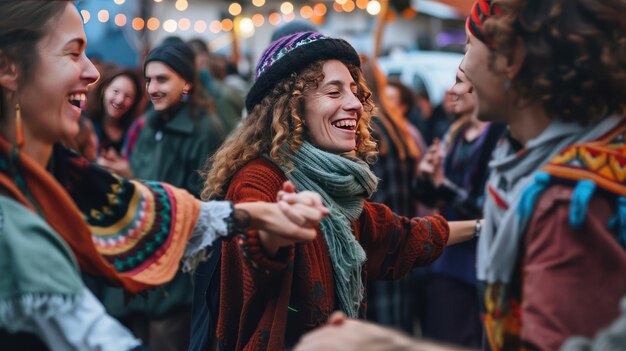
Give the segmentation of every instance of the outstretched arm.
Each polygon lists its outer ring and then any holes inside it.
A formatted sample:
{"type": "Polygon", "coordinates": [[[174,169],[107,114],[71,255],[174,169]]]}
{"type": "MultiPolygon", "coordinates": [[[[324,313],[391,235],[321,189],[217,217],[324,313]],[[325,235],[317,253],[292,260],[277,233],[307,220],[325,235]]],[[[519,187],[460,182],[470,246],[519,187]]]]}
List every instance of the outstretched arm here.
{"type": "Polygon", "coordinates": [[[259,236],[263,246],[268,254],[274,255],[280,247],[287,246],[299,241],[313,240],[316,235],[315,228],[328,213],[318,194],[308,191],[296,193],[292,183],[287,181],[278,195],[278,202],[274,203],[259,201],[233,204],[228,201],[217,201],[201,202],[200,214],[191,237],[185,251],[183,264],[185,270],[192,270],[197,264],[198,253],[203,259],[205,250],[221,237],[227,237],[249,229],[259,230],[259,236]]]}

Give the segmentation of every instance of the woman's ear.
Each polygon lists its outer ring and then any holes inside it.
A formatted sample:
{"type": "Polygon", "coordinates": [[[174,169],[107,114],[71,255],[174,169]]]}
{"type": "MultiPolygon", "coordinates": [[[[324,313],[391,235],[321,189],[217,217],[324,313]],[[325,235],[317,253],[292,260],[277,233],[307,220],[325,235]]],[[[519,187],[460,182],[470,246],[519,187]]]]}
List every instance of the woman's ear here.
{"type": "Polygon", "coordinates": [[[526,50],[525,45],[522,39],[518,37],[514,48],[509,58],[508,57],[508,62],[506,70],[507,78],[512,79],[517,76],[525,60],[526,54],[526,50]]]}
{"type": "Polygon", "coordinates": [[[18,88],[18,77],[19,79],[18,69],[17,65],[10,60],[6,55],[0,51],[0,87],[5,88],[8,90],[15,92],[18,88]]]}

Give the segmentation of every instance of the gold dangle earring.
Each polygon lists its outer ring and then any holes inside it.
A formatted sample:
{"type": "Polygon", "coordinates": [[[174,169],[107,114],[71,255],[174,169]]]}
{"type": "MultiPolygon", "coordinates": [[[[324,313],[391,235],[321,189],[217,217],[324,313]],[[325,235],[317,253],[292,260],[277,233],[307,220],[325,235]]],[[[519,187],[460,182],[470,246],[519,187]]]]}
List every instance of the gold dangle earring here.
{"type": "Polygon", "coordinates": [[[23,130],[21,113],[21,109],[19,103],[16,103],[15,110],[16,110],[15,114],[16,134],[16,143],[19,148],[22,148],[24,144],[24,137],[23,130]]]}

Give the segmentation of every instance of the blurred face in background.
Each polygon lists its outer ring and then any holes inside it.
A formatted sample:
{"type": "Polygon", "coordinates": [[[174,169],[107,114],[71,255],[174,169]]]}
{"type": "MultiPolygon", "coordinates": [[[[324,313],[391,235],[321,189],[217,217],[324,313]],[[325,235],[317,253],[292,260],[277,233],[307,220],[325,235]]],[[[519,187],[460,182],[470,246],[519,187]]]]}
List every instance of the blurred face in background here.
{"type": "Polygon", "coordinates": [[[396,107],[399,111],[405,115],[408,113],[408,106],[402,102],[401,91],[396,87],[388,84],[385,88],[385,93],[387,97],[389,103],[396,107]]]}
{"type": "Polygon", "coordinates": [[[145,74],[147,92],[156,111],[163,111],[181,102],[183,93],[191,90],[191,84],[185,81],[178,73],[162,62],[156,61],[151,61],[146,65],[145,74]]]}
{"type": "Polygon", "coordinates": [[[119,119],[127,113],[137,98],[137,93],[132,80],[128,76],[120,75],[112,80],[108,87],[105,89],[103,99],[104,108],[108,116],[114,119],[119,119]]]}
{"type": "Polygon", "coordinates": [[[453,101],[451,105],[451,112],[457,115],[463,115],[473,113],[476,107],[476,98],[471,85],[468,81],[464,73],[459,68],[456,75],[456,81],[453,87],[449,91],[452,97],[453,101]]]}

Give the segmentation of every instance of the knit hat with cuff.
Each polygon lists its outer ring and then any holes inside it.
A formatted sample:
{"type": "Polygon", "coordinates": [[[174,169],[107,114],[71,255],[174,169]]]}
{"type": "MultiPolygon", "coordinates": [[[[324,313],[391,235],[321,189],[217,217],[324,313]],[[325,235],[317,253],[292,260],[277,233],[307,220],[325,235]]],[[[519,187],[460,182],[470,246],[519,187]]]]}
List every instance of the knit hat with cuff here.
{"type": "Polygon", "coordinates": [[[326,37],[319,33],[313,32],[301,32],[283,37],[271,43],[268,48],[264,51],[256,68],[256,80],[246,98],[246,107],[249,112],[271,91],[278,82],[294,73],[298,73],[317,60],[326,60],[335,59],[360,67],[360,59],[354,48],[346,40],[326,37]]]}
{"type": "Polygon", "coordinates": [[[164,43],[150,51],[144,63],[144,73],[148,63],[155,61],[162,62],[180,75],[186,82],[193,82],[195,79],[195,56],[193,51],[186,43],[164,43]]]}

